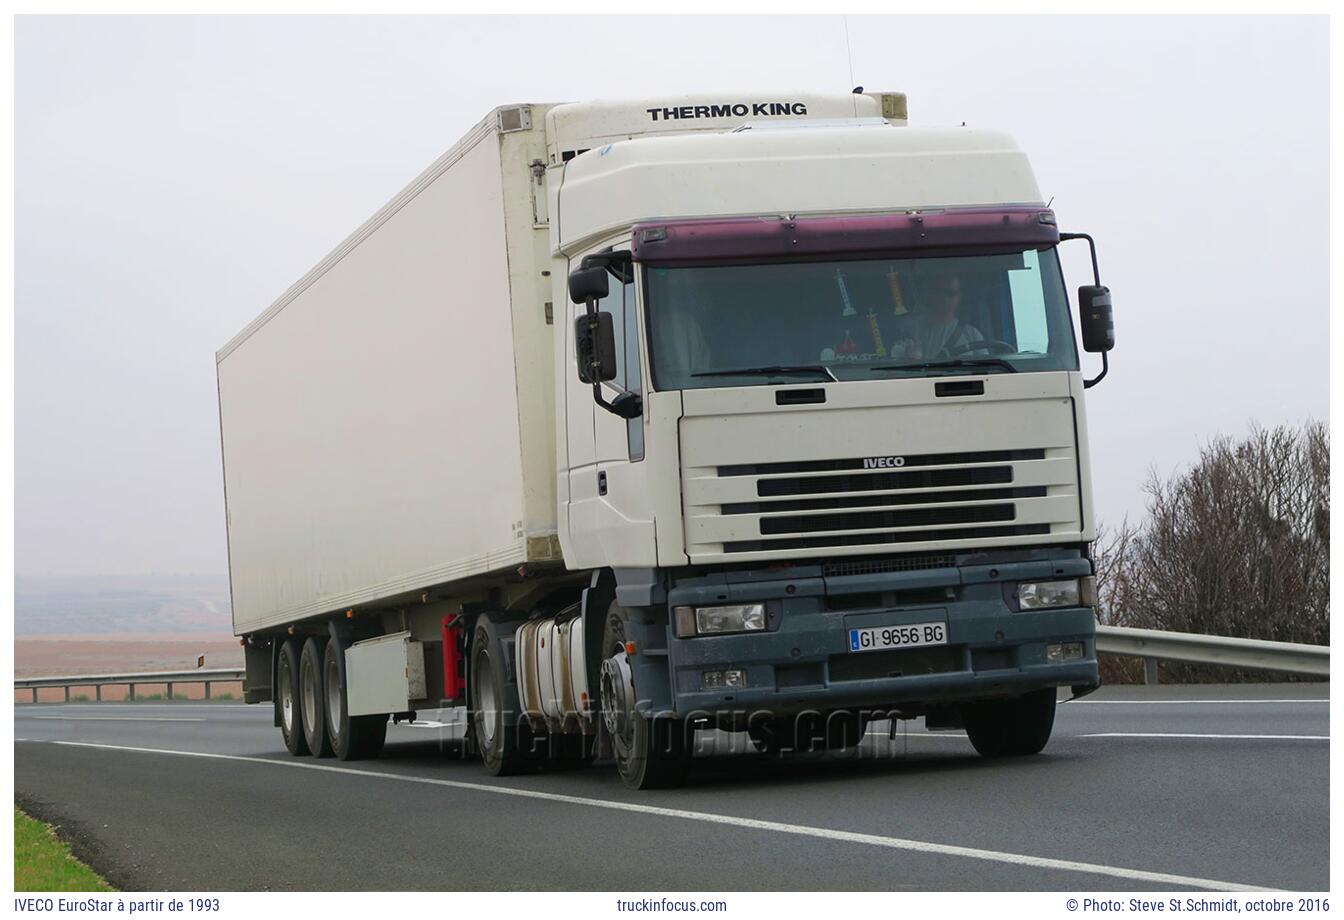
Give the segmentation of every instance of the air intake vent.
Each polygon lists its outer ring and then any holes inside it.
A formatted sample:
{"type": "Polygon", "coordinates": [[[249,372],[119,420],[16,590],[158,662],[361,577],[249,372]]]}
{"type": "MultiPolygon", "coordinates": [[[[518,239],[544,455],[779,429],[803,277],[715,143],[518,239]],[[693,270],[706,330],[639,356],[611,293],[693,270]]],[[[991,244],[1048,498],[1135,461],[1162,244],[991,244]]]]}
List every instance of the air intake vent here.
{"type": "Polygon", "coordinates": [[[824,564],[823,569],[823,577],[835,577],[956,567],[956,556],[949,554],[927,555],[840,561],[824,564]]]}

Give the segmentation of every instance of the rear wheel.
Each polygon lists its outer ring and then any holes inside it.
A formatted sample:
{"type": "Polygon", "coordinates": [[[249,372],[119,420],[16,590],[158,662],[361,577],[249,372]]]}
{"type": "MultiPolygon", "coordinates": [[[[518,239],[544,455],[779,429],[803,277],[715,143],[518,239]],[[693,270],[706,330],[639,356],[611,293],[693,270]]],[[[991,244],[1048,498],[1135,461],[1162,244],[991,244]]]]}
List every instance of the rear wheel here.
{"type": "Polygon", "coordinates": [[[488,614],[478,618],[473,631],[469,674],[471,725],[477,750],[487,771],[494,775],[507,775],[536,765],[535,740],[530,724],[521,718],[516,686],[508,680],[503,645],[499,640],[499,631],[508,627],[491,619],[488,614]]]}
{"type": "Polygon", "coordinates": [[[304,644],[300,657],[299,670],[300,708],[303,733],[309,751],[319,757],[332,757],[332,749],[327,730],[326,702],[323,684],[323,655],[327,640],[319,637],[309,637],[304,644]]]}
{"type": "Polygon", "coordinates": [[[325,703],[326,729],[333,753],[339,760],[353,760],[377,757],[385,743],[388,720],[388,714],[352,716],[348,715],[348,698],[343,677],[343,651],[337,643],[328,641],[323,656],[323,683],[325,690],[325,703]]]}
{"type": "Polygon", "coordinates": [[[300,655],[297,641],[291,638],[284,641],[280,648],[277,666],[277,686],[280,727],[286,748],[292,755],[301,756],[308,754],[309,750],[301,724],[301,709],[299,685],[299,661],[300,655]]]}
{"type": "Polygon", "coordinates": [[[601,664],[600,690],[603,724],[611,739],[618,770],[626,786],[633,789],[669,788],[682,785],[690,767],[691,747],[688,743],[688,727],[685,720],[671,716],[648,717],[639,712],[626,650],[626,631],[627,611],[613,602],[609,612],[604,633],[603,647],[607,656],[601,664]]]}
{"type": "Polygon", "coordinates": [[[960,710],[967,734],[973,746],[983,757],[992,758],[1032,755],[1040,752],[1046,745],[1052,732],[1056,703],[1056,689],[1051,687],[1029,693],[1016,699],[987,701],[965,704],[960,710]]]}

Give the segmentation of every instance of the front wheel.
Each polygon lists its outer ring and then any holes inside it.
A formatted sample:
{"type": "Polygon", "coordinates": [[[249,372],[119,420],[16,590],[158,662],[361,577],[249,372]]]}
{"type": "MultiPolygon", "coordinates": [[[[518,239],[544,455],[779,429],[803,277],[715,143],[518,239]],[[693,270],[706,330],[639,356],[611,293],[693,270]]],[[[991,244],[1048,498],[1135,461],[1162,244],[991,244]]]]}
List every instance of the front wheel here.
{"type": "Polygon", "coordinates": [[[639,712],[626,647],[626,623],[629,613],[613,602],[604,631],[603,648],[607,654],[601,665],[600,690],[603,725],[611,737],[618,772],[627,787],[638,790],[679,786],[686,780],[692,748],[688,743],[689,727],[683,719],[668,715],[650,717],[639,712]]]}
{"type": "Polygon", "coordinates": [[[983,757],[994,758],[1035,755],[1043,749],[1051,736],[1056,706],[1056,689],[1052,687],[1034,691],[1016,699],[986,701],[962,705],[961,709],[963,722],[972,745],[983,757]]]}

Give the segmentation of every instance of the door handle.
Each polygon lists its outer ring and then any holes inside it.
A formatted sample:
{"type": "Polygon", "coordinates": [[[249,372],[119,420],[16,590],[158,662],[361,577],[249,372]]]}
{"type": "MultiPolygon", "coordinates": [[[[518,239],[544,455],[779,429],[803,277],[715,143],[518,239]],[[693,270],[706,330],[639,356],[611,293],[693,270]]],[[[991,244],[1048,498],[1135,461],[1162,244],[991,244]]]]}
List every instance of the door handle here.
{"type": "Polygon", "coordinates": [[[598,471],[597,476],[598,490],[598,494],[602,496],[606,495],[608,490],[607,481],[607,475],[605,471],[598,471]]]}

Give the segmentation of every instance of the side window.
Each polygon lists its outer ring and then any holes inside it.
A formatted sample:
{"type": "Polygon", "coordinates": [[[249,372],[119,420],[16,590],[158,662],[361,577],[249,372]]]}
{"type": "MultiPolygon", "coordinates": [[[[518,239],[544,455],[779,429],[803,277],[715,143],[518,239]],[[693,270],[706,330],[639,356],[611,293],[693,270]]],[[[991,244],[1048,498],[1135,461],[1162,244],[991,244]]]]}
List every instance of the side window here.
{"type": "MultiPolygon", "coordinates": [[[[611,276],[608,296],[598,303],[598,310],[611,312],[617,348],[617,375],[611,383],[621,388],[642,394],[640,367],[638,325],[635,296],[635,285],[632,274],[629,280],[623,284],[619,277],[611,276]]],[[[637,417],[627,421],[627,432],[630,460],[640,460],[644,455],[643,417],[637,417]]]]}

